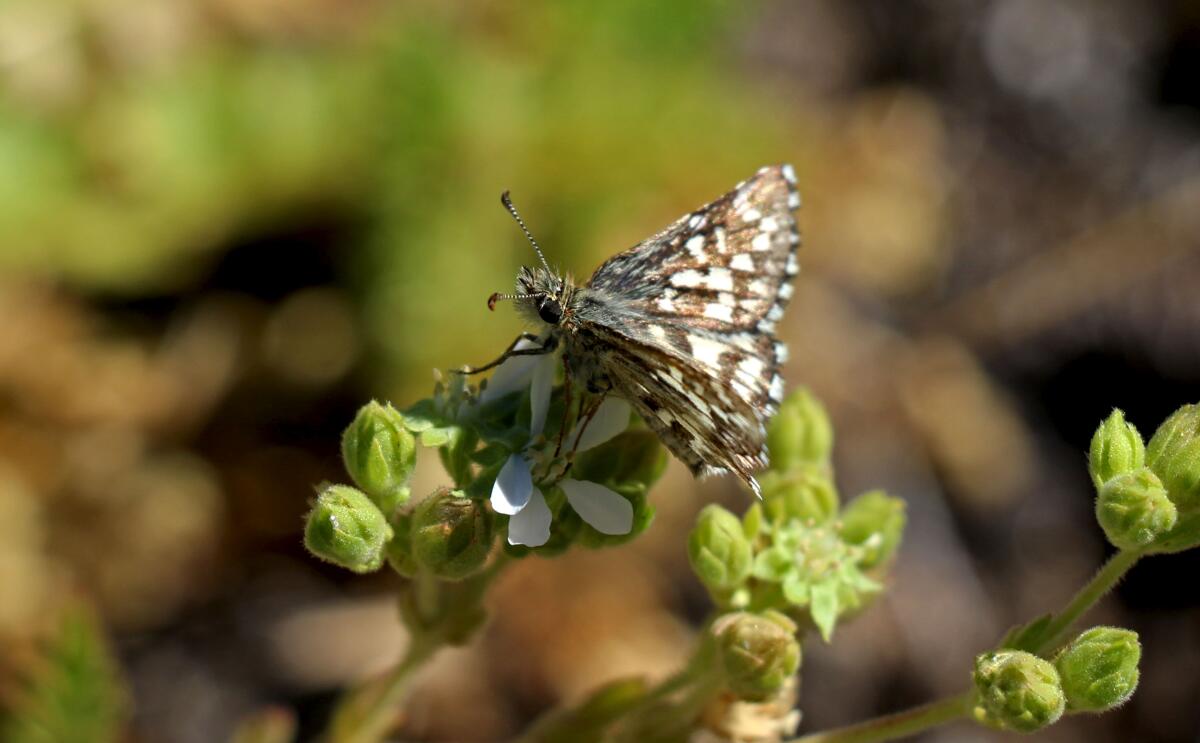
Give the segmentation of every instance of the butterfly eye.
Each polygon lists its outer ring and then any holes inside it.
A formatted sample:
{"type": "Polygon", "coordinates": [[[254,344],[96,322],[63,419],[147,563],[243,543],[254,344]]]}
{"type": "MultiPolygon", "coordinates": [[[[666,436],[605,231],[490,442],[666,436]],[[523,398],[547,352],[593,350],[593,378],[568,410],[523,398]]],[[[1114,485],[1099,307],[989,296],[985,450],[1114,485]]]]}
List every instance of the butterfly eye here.
{"type": "Polygon", "coordinates": [[[553,298],[546,298],[540,305],[538,311],[540,318],[545,322],[552,325],[556,325],[562,320],[562,309],[560,304],[553,298]]]}

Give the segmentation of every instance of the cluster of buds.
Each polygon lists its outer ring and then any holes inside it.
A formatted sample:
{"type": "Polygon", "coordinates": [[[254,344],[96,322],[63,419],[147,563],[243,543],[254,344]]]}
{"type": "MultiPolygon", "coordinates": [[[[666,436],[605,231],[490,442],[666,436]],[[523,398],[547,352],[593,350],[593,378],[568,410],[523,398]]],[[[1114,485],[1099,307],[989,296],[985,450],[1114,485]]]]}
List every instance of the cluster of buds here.
{"type": "Polygon", "coordinates": [[[334,484],[322,487],[306,521],[305,544],[314,555],[361,574],[378,570],[385,564],[407,577],[425,574],[444,581],[463,581],[483,571],[500,540],[510,556],[521,558],[533,552],[552,557],[574,544],[596,547],[624,542],[647,528],[654,515],[645,495],[665,467],[665,453],[652,432],[631,424],[628,404],[611,398],[593,413],[586,430],[577,421],[583,410],[570,409],[562,387],[553,387],[555,359],[548,357],[516,357],[502,364],[490,381],[472,389],[461,374],[437,385],[434,395],[403,411],[374,401],[362,407],[342,437],[342,456],[353,485],[334,484]],[[424,498],[413,499],[411,485],[419,446],[435,449],[454,487],[439,488],[424,498]],[[560,455],[559,439],[568,441],[560,455]]]}
{"type": "Polygon", "coordinates": [[[1146,445],[1135,427],[1126,421],[1121,410],[1116,410],[1099,426],[1092,439],[1089,457],[1089,470],[1097,491],[1096,514],[1099,523],[1111,543],[1120,549],[1149,553],[1182,551],[1200,544],[1200,405],[1187,405],[1180,408],[1162,424],[1146,445]]]}
{"type": "Polygon", "coordinates": [[[975,662],[973,715],[977,722],[996,728],[1023,733],[1033,732],[1054,723],[1066,712],[1104,712],[1121,705],[1130,698],[1137,686],[1141,649],[1136,633],[1121,628],[1095,627],[1082,633],[1050,660],[1022,650],[1006,649],[980,654],[975,662]]]}
{"type": "Polygon", "coordinates": [[[878,491],[867,493],[842,506],[832,475],[831,461],[833,430],[825,410],[810,393],[800,389],[786,400],[767,431],[772,468],[761,477],[763,500],[740,518],[716,504],[703,509],[689,538],[689,556],[693,568],[722,610],[772,611],[799,626],[816,628],[824,640],[829,641],[839,619],[844,619],[862,607],[881,587],[879,581],[899,544],[905,523],[903,502],[878,491]]]}

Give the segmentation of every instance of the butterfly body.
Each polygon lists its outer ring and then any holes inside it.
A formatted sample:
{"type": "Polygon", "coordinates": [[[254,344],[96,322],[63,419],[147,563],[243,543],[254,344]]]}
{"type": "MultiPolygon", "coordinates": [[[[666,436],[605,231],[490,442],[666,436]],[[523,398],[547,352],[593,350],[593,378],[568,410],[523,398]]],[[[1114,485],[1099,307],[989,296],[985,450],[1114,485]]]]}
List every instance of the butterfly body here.
{"type": "Polygon", "coordinates": [[[732,471],[758,492],[753,472],[766,466],[765,425],[782,400],[784,387],[778,368],[786,359],[786,349],[774,334],[791,294],[790,280],[799,269],[795,255],[800,238],[792,212],[800,206],[790,165],[765,167],[725,195],[676,221],[667,229],[603,263],[583,286],[546,268],[522,268],[518,275],[516,301],[523,314],[541,327],[548,346],[562,349],[568,372],[593,392],[616,395],[630,402],[663,443],[698,476],[732,471]]]}

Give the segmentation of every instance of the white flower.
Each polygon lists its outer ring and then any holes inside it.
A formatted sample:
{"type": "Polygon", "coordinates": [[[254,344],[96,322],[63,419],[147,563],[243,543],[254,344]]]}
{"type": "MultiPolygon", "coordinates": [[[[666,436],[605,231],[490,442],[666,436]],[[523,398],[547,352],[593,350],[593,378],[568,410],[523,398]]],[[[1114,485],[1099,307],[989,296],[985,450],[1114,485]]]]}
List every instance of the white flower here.
{"type": "MultiPolygon", "coordinates": [[[[508,543],[534,547],[545,544],[548,539],[552,515],[540,490],[533,484],[530,463],[523,453],[513,453],[503,465],[492,489],[491,504],[496,513],[510,515],[508,543]]],[[[483,395],[484,402],[516,390],[529,382],[531,389],[531,435],[536,436],[543,431],[553,382],[554,358],[552,354],[515,357],[500,365],[483,395]]],[[[558,483],[571,506],[583,520],[601,533],[615,535],[630,533],[633,522],[633,509],[629,501],[611,489],[594,482],[564,478],[558,483]]],[[[610,396],[600,406],[579,442],[576,453],[600,445],[626,429],[631,412],[627,402],[610,396]]],[[[580,423],[564,439],[568,446],[577,439],[580,423]]]]}

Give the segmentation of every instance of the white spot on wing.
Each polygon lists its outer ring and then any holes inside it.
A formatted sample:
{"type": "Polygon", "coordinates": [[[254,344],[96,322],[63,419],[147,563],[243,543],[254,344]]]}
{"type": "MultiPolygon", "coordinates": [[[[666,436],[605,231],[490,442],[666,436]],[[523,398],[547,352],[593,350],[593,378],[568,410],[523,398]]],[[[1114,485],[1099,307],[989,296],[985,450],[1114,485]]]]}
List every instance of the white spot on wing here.
{"type": "Polygon", "coordinates": [[[786,181],[793,184],[796,184],[796,175],[793,166],[790,164],[784,164],[781,168],[781,172],[786,181]]]}
{"type": "Polygon", "coordinates": [[[714,229],[714,235],[716,242],[716,248],[718,252],[722,254],[726,252],[726,236],[724,228],[719,227],[714,229]]]}
{"type": "Polygon", "coordinates": [[[772,245],[771,234],[768,232],[760,232],[751,240],[751,246],[752,250],[760,252],[770,250],[772,245]]]}
{"type": "Polygon", "coordinates": [[[708,318],[725,322],[732,322],[733,312],[732,308],[723,304],[717,303],[708,303],[705,307],[703,315],[708,318]]]}
{"type": "Polygon", "coordinates": [[[760,229],[765,232],[775,232],[778,228],[778,222],[774,216],[766,216],[760,221],[759,226],[760,229]]]}
{"type": "Polygon", "coordinates": [[[775,357],[777,364],[783,364],[787,362],[789,358],[789,353],[787,345],[783,343],[776,343],[774,347],[775,357]]]}
{"type": "Polygon", "coordinates": [[[730,267],[736,270],[750,272],[757,270],[753,259],[748,253],[741,253],[734,256],[730,263],[730,267]]]}
{"type": "Polygon", "coordinates": [[[671,278],[671,282],[674,286],[688,288],[700,286],[705,282],[705,275],[698,271],[693,269],[689,269],[675,274],[671,278]]]}
{"type": "Polygon", "coordinates": [[[784,310],[779,304],[776,304],[771,307],[766,316],[768,320],[777,321],[782,318],[784,310]]]}
{"type": "Polygon", "coordinates": [[[667,332],[662,326],[655,324],[651,324],[648,329],[650,334],[657,340],[662,341],[666,340],[667,336],[667,332]]]}
{"type": "Polygon", "coordinates": [[[759,358],[754,356],[750,356],[743,359],[738,365],[738,369],[740,373],[754,380],[758,380],[764,369],[764,362],[759,358]]]}
{"type": "Polygon", "coordinates": [[[698,234],[688,239],[684,245],[693,258],[699,261],[703,261],[705,257],[705,253],[704,248],[706,240],[704,235],[698,234]]]}
{"type": "Polygon", "coordinates": [[[770,386],[769,393],[771,399],[777,402],[782,402],[784,395],[784,383],[783,378],[777,374],[773,378],[770,386]]]}
{"type": "Polygon", "coordinates": [[[801,206],[801,198],[798,192],[794,191],[790,191],[788,198],[788,207],[792,210],[799,209],[801,206]]]}
{"type": "Polygon", "coordinates": [[[752,294],[763,296],[770,294],[770,285],[768,281],[764,279],[755,279],[750,283],[748,288],[752,294]]]}
{"type": "Polygon", "coordinates": [[[724,344],[699,335],[689,335],[688,339],[692,355],[701,363],[715,370],[720,370],[720,358],[727,348],[724,344]]]}
{"type": "Polygon", "coordinates": [[[784,283],[779,287],[778,295],[781,299],[786,300],[790,299],[792,297],[794,290],[793,286],[789,283],[784,283]]]}
{"type": "Polygon", "coordinates": [[[719,291],[732,291],[734,286],[732,273],[726,268],[720,266],[709,269],[707,277],[706,286],[711,289],[719,291]]]}
{"type": "MultiPolygon", "coordinates": [[[[671,298],[664,296],[657,300],[656,305],[660,311],[667,313],[672,313],[676,312],[676,308],[671,298]]],[[[661,331],[663,328],[655,328],[661,331]]]]}
{"type": "Polygon", "coordinates": [[[786,267],[786,271],[787,275],[792,276],[799,272],[799,264],[795,254],[789,254],[789,255],[786,267]]]}
{"type": "Polygon", "coordinates": [[[742,212],[741,219],[746,223],[758,221],[761,217],[761,213],[757,208],[751,207],[742,212]]]}

